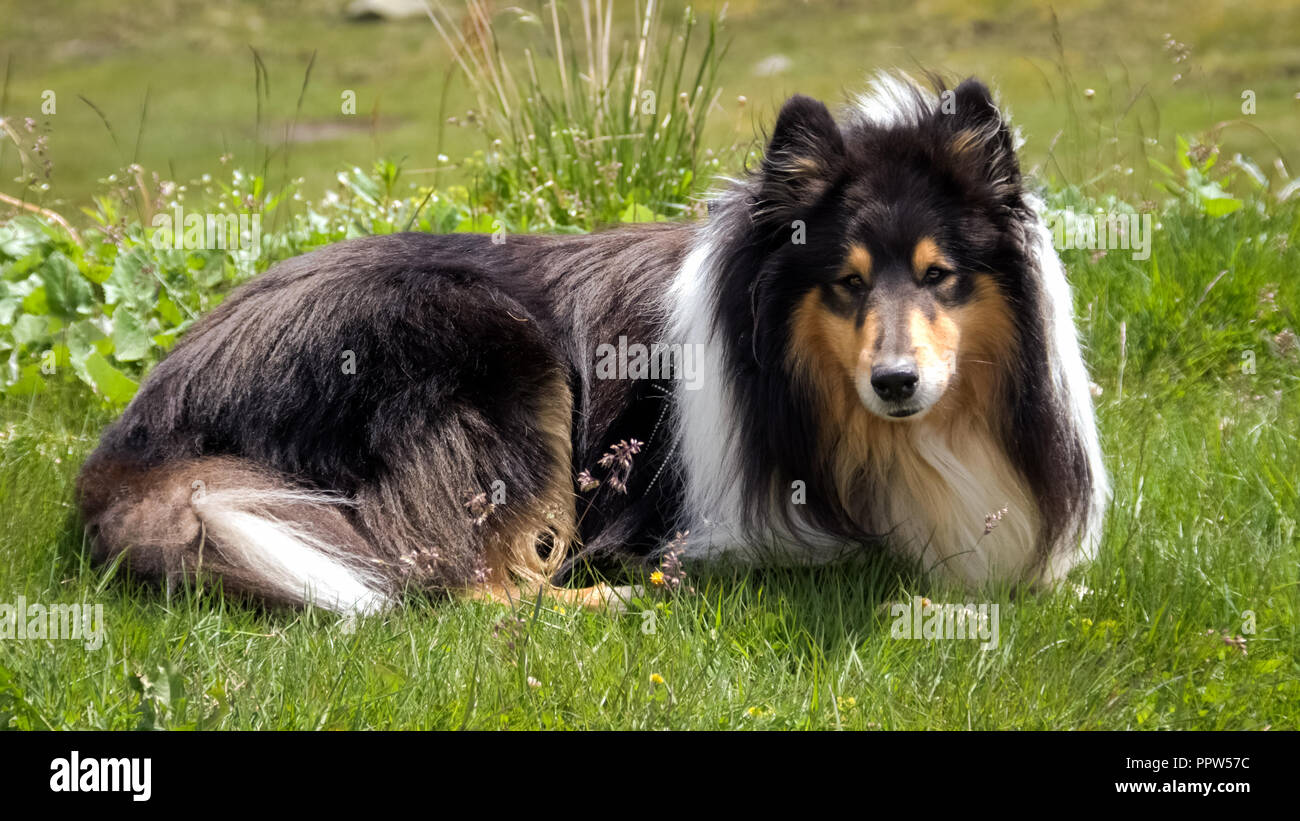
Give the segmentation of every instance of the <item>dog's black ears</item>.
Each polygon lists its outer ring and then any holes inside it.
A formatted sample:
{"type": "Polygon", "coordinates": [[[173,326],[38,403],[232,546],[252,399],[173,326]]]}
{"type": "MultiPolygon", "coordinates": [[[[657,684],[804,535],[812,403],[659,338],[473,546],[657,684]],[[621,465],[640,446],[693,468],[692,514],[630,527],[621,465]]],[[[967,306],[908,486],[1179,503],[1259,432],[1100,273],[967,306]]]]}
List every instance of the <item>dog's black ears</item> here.
{"type": "Polygon", "coordinates": [[[938,110],[940,122],[947,122],[945,147],[962,177],[971,182],[981,182],[993,187],[992,193],[1000,199],[1019,188],[1021,174],[1015,151],[1015,139],[988,87],[978,80],[970,77],[954,89],[941,92],[938,110]]]}
{"type": "Polygon", "coordinates": [[[762,163],[761,199],[764,209],[787,210],[810,206],[830,187],[843,165],[845,154],[844,140],[839,127],[825,105],[819,101],[803,95],[794,95],[783,105],[762,163]]]}

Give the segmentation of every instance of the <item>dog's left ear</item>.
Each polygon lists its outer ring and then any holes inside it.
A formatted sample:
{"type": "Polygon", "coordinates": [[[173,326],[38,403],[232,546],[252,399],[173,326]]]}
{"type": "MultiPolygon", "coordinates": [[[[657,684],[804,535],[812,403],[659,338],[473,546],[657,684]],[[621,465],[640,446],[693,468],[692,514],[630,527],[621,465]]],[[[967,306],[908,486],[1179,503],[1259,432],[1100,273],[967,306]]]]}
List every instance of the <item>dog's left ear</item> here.
{"type": "Polygon", "coordinates": [[[802,95],[794,95],[783,105],[762,163],[761,199],[764,208],[784,211],[810,206],[830,187],[843,165],[845,150],[842,133],[826,106],[818,100],[802,95]]]}
{"type": "Polygon", "coordinates": [[[969,181],[983,183],[992,187],[992,194],[1000,200],[1019,190],[1021,175],[1012,132],[986,85],[971,77],[957,87],[941,95],[939,110],[941,119],[948,123],[946,151],[952,158],[958,171],[969,181]]]}

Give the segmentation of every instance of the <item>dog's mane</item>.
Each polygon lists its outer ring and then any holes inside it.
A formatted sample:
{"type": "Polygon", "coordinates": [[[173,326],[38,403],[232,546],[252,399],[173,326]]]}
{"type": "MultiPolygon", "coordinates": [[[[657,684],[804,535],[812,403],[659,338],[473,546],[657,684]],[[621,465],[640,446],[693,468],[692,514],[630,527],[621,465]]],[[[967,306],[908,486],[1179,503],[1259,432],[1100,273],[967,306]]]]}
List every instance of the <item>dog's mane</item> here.
{"type": "MultiPolygon", "coordinates": [[[[791,218],[801,219],[809,234],[801,254],[831,253],[835,244],[816,241],[844,180],[828,176],[806,201],[772,214],[763,176],[774,167],[767,163],[712,196],[709,219],[668,295],[674,331],[680,339],[705,343],[711,378],[702,391],[679,394],[680,455],[690,491],[686,504],[695,521],[708,520],[717,531],[713,541],[752,541],[770,531],[813,548],[805,558],[816,559],[819,547],[833,551],[877,537],[834,491],[838,480],[827,460],[818,460],[818,431],[810,413],[810,381],[782,369],[789,340],[790,293],[771,280],[770,260],[791,218]],[[804,483],[807,502],[796,507],[786,502],[794,482],[804,483]]],[[[1045,572],[1082,541],[1084,555],[1092,555],[1099,534],[1108,488],[1097,437],[1088,383],[1075,334],[1070,289],[1040,214],[1041,202],[1025,187],[1013,155],[1021,140],[991,100],[991,110],[966,139],[978,143],[993,143],[1009,162],[981,177],[979,196],[998,197],[1002,232],[997,279],[1013,309],[1018,353],[1008,365],[1011,375],[1003,402],[1001,447],[1031,490],[1038,509],[1040,560],[1045,572]]],[[[849,142],[866,133],[875,141],[925,141],[938,126],[949,87],[937,77],[928,89],[901,73],[877,73],[869,89],[841,113],[838,125],[849,142]]],[[[864,496],[878,495],[889,488],[871,487],[864,473],[864,496]]]]}

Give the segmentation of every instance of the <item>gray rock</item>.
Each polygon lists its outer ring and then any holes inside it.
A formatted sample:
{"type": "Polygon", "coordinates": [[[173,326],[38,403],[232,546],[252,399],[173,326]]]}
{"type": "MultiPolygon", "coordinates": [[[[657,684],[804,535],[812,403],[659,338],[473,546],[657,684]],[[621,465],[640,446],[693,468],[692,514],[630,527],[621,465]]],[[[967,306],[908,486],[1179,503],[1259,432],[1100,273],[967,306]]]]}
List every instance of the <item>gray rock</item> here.
{"type": "Polygon", "coordinates": [[[427,16],[425,0],[353,0],[346,8],[345,13],[348,18],[355,21],[396,20],[427,16]]]}

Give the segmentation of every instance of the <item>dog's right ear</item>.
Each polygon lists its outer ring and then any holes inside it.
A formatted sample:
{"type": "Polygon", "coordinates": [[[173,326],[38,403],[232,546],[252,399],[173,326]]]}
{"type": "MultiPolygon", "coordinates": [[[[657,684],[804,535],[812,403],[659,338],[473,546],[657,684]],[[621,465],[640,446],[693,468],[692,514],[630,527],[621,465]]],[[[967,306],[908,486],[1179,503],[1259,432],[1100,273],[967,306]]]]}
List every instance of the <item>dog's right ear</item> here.
{"type": "Polygon", "coordinates": [[[785,211],[812,206],[832,184],[842,168],[845,152],[842,133],[826,106],[818,100],[802,95],[794,95],[783,105],[762,163],[762,180],[761,189],[762,209],[785,211]]]}

